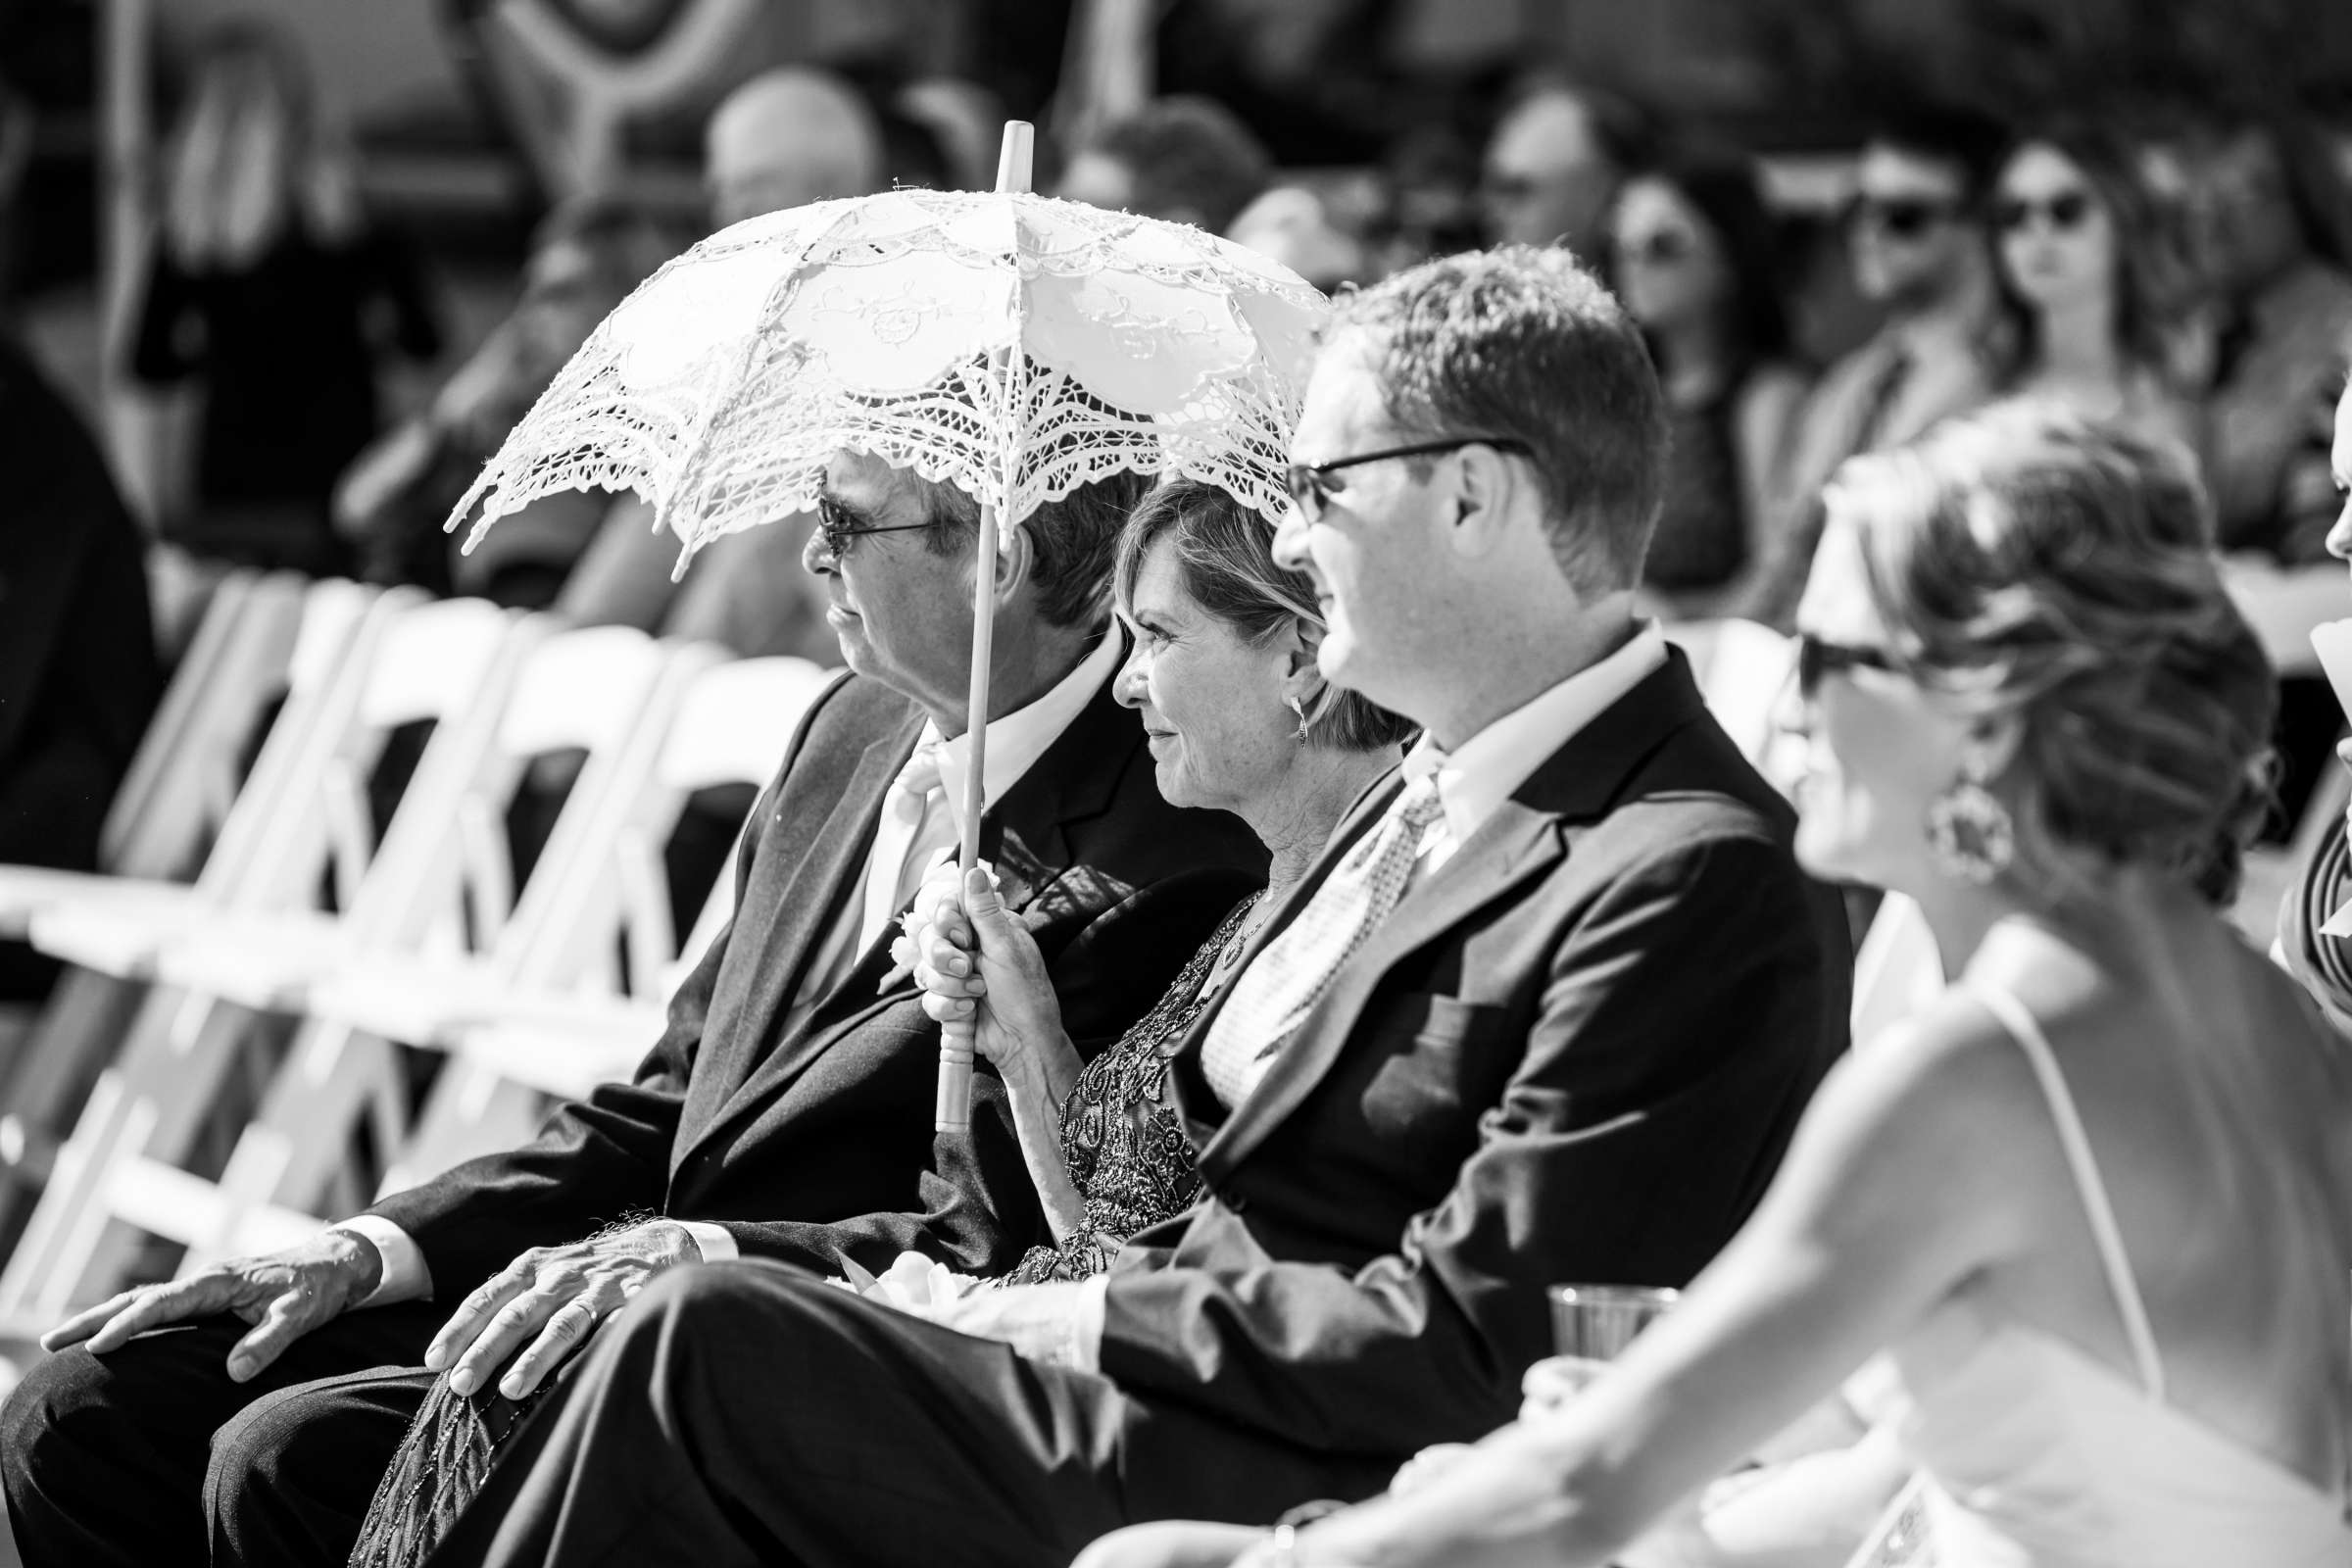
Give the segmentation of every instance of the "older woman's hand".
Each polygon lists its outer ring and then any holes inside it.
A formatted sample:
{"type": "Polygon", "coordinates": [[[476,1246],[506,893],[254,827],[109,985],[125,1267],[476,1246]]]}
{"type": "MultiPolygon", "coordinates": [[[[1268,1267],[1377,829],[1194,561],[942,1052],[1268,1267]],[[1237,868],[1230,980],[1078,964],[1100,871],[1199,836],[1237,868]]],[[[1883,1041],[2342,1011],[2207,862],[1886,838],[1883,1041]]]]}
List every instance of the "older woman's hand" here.
{"type": "Polygon", "coordinates": [[[1571,1356],[1551,1356],[1533,1363],[1523,1378],[1523,1401],[1518,1418],[1522,1421],[1539,1420],[1553,1413],[1571,1401],[1608,1369],[1608,1362],[1571,1356]]]}
{"type": "Polygon", "coordinates": [[[1075,1054],[1064,1033],[1058,1004],[1035,940],[1003,902],[987,870],[975,869],[959,888],[943,880],[927,883],[917,898],[913,914],[920,919],[910,938],[913,979],[925,992],[923,1006],[930,1017],[942,1022],[976,1016],[975,1050],[994,1063],[1009,1083],[1046,1090],[1056,1107],[1075,1070],[1075,1054]]]}

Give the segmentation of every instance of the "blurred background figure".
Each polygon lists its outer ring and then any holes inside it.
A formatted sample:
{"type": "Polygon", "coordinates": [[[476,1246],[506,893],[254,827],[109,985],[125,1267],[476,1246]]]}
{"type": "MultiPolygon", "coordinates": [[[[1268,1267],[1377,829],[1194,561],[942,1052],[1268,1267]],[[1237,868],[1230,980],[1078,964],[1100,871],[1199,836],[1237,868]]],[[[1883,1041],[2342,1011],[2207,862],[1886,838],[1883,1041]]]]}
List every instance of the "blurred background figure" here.
{"type": "Polygon", "coordinates": [[[130,363],[137,377],[156,384],[194,379],[202,394],[192,514],[167,519],[167,535],[200,557],[325,574],[346,569],[347,554],[328,523],[327,500],[336,476],[378,430],[378,370],[390,353],[423,360],[439,352],[439,329],[407,246],[362,212],[347,159],[323,128],[300,55],[286,34],[258,23],[234,23],[213,31],[198,50],[191,90],[170,144],[161,235],[154,251],[130,363]]]}
{"type": "Polygon", "coordinates": [[[1581,257],[1597,258],[1603,238],[1603,222],[1627,171],[1646,162],[1653,131],[1643,115],[1628,101],[1610,93],[1546,77],[1532,83],[1502,117],[1488,146],[1479,189],[1488,244],[1562,244],[1581,257]]]}
{"type": "Polygon", "coordinates": [[[2016,316],[2019,342],[2008,390],[2055,400],[2087,416],[2121,424],[2145,438],[2196,453],[2200,436],[2193,410],[2170,381],[2179,310],[2187,297],[2186,259],[2136,170],[2131,149],[2100,125],[2077,122],[2035,131],[2020,141],[2003,162],[1991,199],[2001,287],[2016,316]]]}
{"type": "Polygon", "coordinates": [[[1783,627],[1789,623],[1820,530],[1820,488],[1847,458],[1910,440],[1944,418],[1985,403],[2006,378],[2014,351],[1996,284],[1984,209],[1984,197],[2007,135],[1998,122],[1972,110],[1936,106],[1881,122],[1863,145],[1847,220],[1851,266],[1857,291],[1884,309],[1886,322],[1869,341],[1831,368],[1806,403],[1791,439],[1788,474],[1795,517],[1776,530],[1779,546],[1741,608],[1744,614],[1783,627]]]}
{"type": "Polygon", "coordinates": [[[2326,532],[2333,517],[2333,488],[2320,465],[2303,456],[2307,411],[2341,382],[2348,339],[2352,339],[2352,281],[2341,257],[2322,248],[2329,237],[2323,171],[2308,158],[2289,158],[2289,136],[2268,122],[2244,119],[2230,125],[2209,145],[2192,176],[2192,197],[2225,313],[2206,403],[2210,434],[2204,455],[2204,473],[2215,502],[2220,546],[2227,552],[2256,552],[2287,564],[2324,561],[2326,532]]]}
{"type": "MultiPolygon", "coordinates": [[[[0,332],[0,468],[10,480],[0,511],[0,862],[95,871],[100,826],[147,725],[161,689],[140,534],[126,512],[97,446],[76,415],[10,336],[0,332]]],[[[24,944],[0,942],[0,1004],[33,1001],[46,994],[59,966],[24,944]]]]}
{"type": "Polygon", "coordinates": [[[1752,161],[1729,150],[1674,150],[1625,181],[1607,220],[1607,262],[1614,286],[1647,339],[1664,387],[1673,422],[1673,445],[1664,504],[1644,567],[1644,582],[1667,613],[1679,617],[1710,614],[1740,597],[1773,548],[1767,532],[1785,513],[1783,465],[1808,378],[1792,354],[1782,293],[1784,274],[1774,220],[1764,205],[1752,161]]]}
{"type": "Polygon", "coordinates": [[[503,521],[470,555],[460,554],[463,538],[443,531],[449,514],[507,434],[609,312],[677,248],[655,224],[624,203],[587,196],[559,209],[540,224],[523,276],[522,293],[512,312],[421,412],[373,444],[343,475],[334,494],[335,523],[356,552],[359,574],[372,583],[413,583],[442,596],[454,592],[486,597],[514,608],[539,609],[551,604],[613,503],[605,492],[579,491],[546,498],[503,521]]]}
{"type": "MultiPolygon", "coordinates": [[[[651,506],[632,494],[614,501],[556,600],[556,609],[582,624],[628,624],[664,635],[712,641],[746,657],[790,653],[830,665],[838,661],[836,641],[824,622],[822,589],[799,563],[813,518],[804,515],[723,538],[699,553],[682,581],[671,580],[680,548],[672,535],[655,530],[651,506]]],[[[868,194],[888,187],[888,156],[881,118],[869,101],[833,73],[797,67],[764,73],[736,89],[713,112],[706,139],[706,183],[716,227],[819,200],[868,194]]]]}
{"type": "Polygon", "coordinates": [[[1107,209],[1192,224],[1224,234],[1241,213],[1270,182],[1273,168],[1261,142],[1238,117],[1218,103],[1200,97],[1162,98],[1135,114],[1108,122],[1074,151],[1054,194],[1107,209]]]}
{"type": "Polygon", "coordinates": [[[1372,282],[1381,272],[1365,240],[1341,222],[1321,195],[1300,186],[1278,186],[1257,197],[1234,220],[1226,236],[1278,262],[1328,294],[1343,286],[1372,282]]]}
{"type": "Polygon", "coordinates": [[[710,120],[705,141],[706,176],[714,227],[826,199],[866,194],[887,185],[882,127],[871,104],[841,78],[826,71],[795,67],[769,71],[746,82],[723,100],[710,120]]]}
{"type": "Polygon", "coordinates": [[[1009,117],[996,95],[977,83],[949,76],[931,76],[908,83],[893,97],[892,106],[901,115],[926,127],[939,143],[950,176],[949,188],[982,190],[994,188],[1004,122],[1009,117]]]}

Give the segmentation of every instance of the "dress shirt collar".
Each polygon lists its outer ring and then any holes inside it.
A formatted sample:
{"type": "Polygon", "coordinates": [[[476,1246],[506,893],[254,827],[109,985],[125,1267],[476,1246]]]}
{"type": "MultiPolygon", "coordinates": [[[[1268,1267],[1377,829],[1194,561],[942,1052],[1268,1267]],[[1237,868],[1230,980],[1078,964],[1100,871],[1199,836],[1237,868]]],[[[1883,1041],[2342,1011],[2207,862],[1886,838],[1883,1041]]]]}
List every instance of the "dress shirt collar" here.
{"type": "MultiPolygon", "coordinates": [[[[1123,643],[1115,628],[1104,627],[1097,646],[1068,675],[1031,704],[992,721],[988,726],[984,764],[984,806],[992,808],[1019,781],[1086,707],[1121,663],[1123,643]]],[[[935,723],[926,719],[916,745],[937,745],[941,780],[951,816],[957,824],[959,841],[970,744],[968,734],[943,741],[935,723]]]]}
{"type": "Polygon", "coordinates": [[[1487,725],[1449,754],[1440,751],[1425,733],[1404,760],[1401,770],[1408,781],[1434,773],[1449,835],[1456,845],[1467,842],[1528,777],[1569,740],[1666,662],[1666,642],[1656,621],[1642,623],[1622,648],[1487,725]]]}

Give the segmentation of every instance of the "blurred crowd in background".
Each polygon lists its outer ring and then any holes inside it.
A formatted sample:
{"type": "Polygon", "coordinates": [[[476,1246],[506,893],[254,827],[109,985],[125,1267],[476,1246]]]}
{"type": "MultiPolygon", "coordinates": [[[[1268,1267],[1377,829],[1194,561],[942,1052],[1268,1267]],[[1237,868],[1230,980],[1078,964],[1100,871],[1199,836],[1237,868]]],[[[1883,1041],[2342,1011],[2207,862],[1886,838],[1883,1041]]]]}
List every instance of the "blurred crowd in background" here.
{"type": "MultiPolygon", "coordinates": [[[[1646,574],[1657,614],[1788,620],[1811,552],[1820,484],[1840,462],[2012,391],[2037,390],[2186,447],[2201,465],[2234,569],[2256,584],[2319,562],[2336,504],[2327,465],[2328,419],[2352,341],[2352,6],[2274,0],[2225,6],[1830,0],[1409,4],[1399,0],[444,0],[428,23],[455,94],[421,117],[362,116],[321,84],[366,76],[366,24],[278,6],[16,3],[0,10],[0,242],[13,309],[51,374],[10,350],[7,400],[58,413],[0,420],[8,470],[53,469],[49,516],[0,523],[0,575],[55,612],[0,634],[0,794],[49,791],[0,859],[76,863],[209,579],[231,564],[362,577],[832,662],[832,640],[801,560],[807,521],[724,539],[673,580],[674,551],[636,497],[579,492],[541,502],[466,554],[441,525],[483,461],[602,318],[665,259],[712,228],[808,202],[903,186],[986,187],[1008,115],[1040,123],[1041,190],[1211,228],[1333,290],[1487,241],[1561,242],[1601,269],[1646,332],[1676,417],[1672,483],[1646,574]],[[81,424],[107,461],[56,462],[81,424]]],[[[2317,678],[2286,682],[2280,823],[2289,822],[2340,728],[2317,678]]]]}

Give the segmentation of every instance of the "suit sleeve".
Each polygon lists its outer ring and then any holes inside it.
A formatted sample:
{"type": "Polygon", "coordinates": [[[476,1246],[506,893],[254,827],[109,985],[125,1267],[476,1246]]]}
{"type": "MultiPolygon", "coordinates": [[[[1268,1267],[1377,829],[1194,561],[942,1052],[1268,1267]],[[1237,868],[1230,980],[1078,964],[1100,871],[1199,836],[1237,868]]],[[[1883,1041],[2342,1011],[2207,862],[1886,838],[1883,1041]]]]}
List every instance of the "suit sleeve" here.
{"type": "MultiPolygon", "coordinates": [[[[660,1211],[666,1192],[672,1149],[712,992],[734,932],[730,920],[672,998],[662,1035],[628,1083],[608,1084],[556,1109],[532,1143],[466,1162],[427,1183],[382,1200],[368,1211],[395,1223],[417,1243],[430,1272],[436,1298],[451,1301],[532,1247],[565,1244],[629,1213],[660,1211]]],[[[735,897],[739,910],[773,802],[815,710],[798,731],[782,771],[753,807],[737,858],[735,897]]]]}
{"type": "MultiPolygon", "coordinates": [[[[1544,1286],[1571,1281],[1683,1285],[1729,1240],[1768,1179],[1794,1114],[1823,1066],[1826,979],[1805,885],[1785,852],[1760,828],[1689,837],[1633,862],[1577,912],[1555,947],[1527,1038],[1465,1039],[1464,1048],[1522,1051],[1500,1097],[1478,1115],[1477,1142],[1441,1202],[1411,1218],[1396,1249],[1358,1267],[1261,1259],[1239,1267],[1188,1266],[1188,1250],[1123,1255],[1109,1280],[1100,1368],[1131,1394],[1169,1400],[1320,1450],[1390,1456],[1444,1438],[1471,1441],[1513,1417],[1523,1368],[1551,1349],[1544,1286]]],[[[1242,1223],[1221,1205],[1196,1212],[1195,1226],[1242,1223]]],[[[1227,1185],[1247,1189],[1247,1161],[1227,1185]]]]}
{"type": "MultiPolygon", "coordinates": [[[[1030,1246],[1050,1240],[1050,1231],[1020,1150],[1004,1088],[989,1063],[975,1063],[970,1125],[964,1132],[939,1135],[920,1186],[917,1210],[870,1214],[820,1224],[787,1221],[722,1221],[743,1256],[790,1261],[830,1274],[845,1253],[877,1272],[904,1250],[923,1252],[960,1271],[989,1277],[1008,1270],[1030,1246]]],[[[1257,884],[1238,869],[1205,869],[1176,874],[1135,891],[1077,924],[1065,942],[1052,945],[1052,933],[1039,931],[1068,1034],[1089,1060],[1147,1012],[1234,906],[1257,884]]]]}

